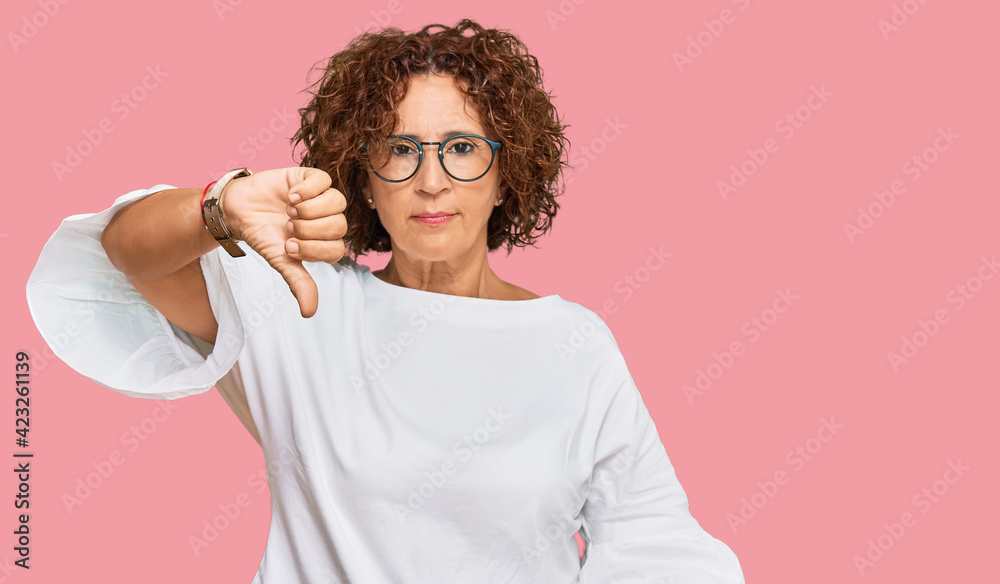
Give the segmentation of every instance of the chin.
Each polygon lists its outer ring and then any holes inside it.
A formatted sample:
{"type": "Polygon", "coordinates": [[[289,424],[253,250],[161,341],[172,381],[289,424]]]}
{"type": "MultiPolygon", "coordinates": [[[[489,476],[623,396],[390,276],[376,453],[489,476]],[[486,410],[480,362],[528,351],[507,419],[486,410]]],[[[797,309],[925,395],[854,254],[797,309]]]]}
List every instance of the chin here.
{"type": "Polygon", "coordinates": [[[424,246],[417,253],[417,257],[425,261],[441,262],[453,259],[457,255],[455,252],[455,248],[451,246],[434,246],[430,247],[424,246]]]}
{"type": "Polygon", "coordinates": [[[456,246],[453,238],[442,236],[444,234],[434,234],[430,235],[422,235],[408,245],[403,248],[407,256],[416,259],[427,261],[442,261],[447,260],[456,255],[456,246]]]}

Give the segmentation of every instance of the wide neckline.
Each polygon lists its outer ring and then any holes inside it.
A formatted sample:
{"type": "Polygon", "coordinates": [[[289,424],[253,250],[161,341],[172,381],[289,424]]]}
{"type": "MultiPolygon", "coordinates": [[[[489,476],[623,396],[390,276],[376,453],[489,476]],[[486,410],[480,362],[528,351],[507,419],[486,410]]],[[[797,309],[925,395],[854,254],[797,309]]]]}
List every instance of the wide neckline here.
{"type": "Polygon", "coordinates": [[[449,303],[454,302],[485,306],[527,306],[546,305],[563,299],[558,294],[554,294],[531,299],[517,300],[504,300],[462,296],[428,291],[392,284],[384,281],[374,275],[368,266],[358,265],[362,272],[362,277],[365,285],[399,297],[408,297],[419,300],[421,299],[446,298],[449,303]]]}

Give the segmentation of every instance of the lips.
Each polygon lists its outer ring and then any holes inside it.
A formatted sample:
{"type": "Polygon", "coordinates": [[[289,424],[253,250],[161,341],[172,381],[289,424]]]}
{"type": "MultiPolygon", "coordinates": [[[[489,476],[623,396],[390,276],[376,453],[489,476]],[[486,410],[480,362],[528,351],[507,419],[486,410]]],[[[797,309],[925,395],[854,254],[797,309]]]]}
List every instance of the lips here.
{"type": "Polygon", "coordinates": [[[452,213],[435,212],[431,213],[422,213],[414,216],[416,217],[427,218],[433,218],[444,217],[449,216],[454,214],[452,213]]]}
{"type": "Polygon", "coordinates": [[[449,222],[456,215],[440,212],[436,212],[432,213],[424,213],[411,217],[415,220],[425,225],[432,226],[443,225],[449,222]]]}

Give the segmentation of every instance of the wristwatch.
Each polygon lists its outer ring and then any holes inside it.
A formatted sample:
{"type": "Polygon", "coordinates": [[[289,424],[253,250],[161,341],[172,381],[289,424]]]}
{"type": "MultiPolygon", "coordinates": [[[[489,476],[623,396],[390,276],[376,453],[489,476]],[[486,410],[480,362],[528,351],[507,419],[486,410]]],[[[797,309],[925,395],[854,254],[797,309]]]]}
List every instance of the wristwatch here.
{"type": "Polygon", "coordinates": [[[233,257],[241,257],[247,254],[237,245],[237,241],[225,226],[223,219],[220,199],[228,183],[233,179],[253,175],[247,167],[232,170],[227,173],[213,185],[205,197],[202,209],[202,213],[206,228],[228,253],[233,257]]]}

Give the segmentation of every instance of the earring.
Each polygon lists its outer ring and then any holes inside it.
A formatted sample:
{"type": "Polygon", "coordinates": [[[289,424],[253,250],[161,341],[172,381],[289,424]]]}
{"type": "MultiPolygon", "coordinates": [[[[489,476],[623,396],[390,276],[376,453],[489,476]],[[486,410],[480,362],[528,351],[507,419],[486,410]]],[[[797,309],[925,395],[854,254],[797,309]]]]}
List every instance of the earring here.
{"type": "Polygon", "coordinates": [[[374,201],[370,198],[367,199],[368,203],[372,203],[374,201]]]}
{"type": "Polygon", "coordinates": [[[502,198],[498,200],[498,204],[502,203],[503,201],[503,199],[502,198]]]}

